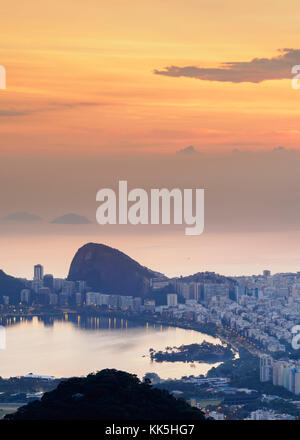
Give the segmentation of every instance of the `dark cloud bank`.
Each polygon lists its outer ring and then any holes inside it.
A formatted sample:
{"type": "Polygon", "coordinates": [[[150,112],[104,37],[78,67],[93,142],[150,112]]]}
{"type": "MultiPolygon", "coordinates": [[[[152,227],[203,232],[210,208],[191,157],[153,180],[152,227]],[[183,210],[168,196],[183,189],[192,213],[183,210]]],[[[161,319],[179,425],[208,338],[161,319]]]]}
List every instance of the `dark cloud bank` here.
{"type": "Polygon", "coordinates": [[[153,72],[157,75],[162,75],[172,77],[182,77],[193,78],[208,81],[213,81],[239,83],[245,82],[258,83],[268,80],[290,79],[292,76],[291,70],[294,65],[300,65],[300,49],[294,49],[287,48],[279,50],[279,55],[269,58],[255,58],[249,61],[243,62],[229,62],[223,63],[217,68],[209,68],[193,66],[186,66],[182,67],[176,66],[168,66],[161,70],[157,69],[153,72]]]}

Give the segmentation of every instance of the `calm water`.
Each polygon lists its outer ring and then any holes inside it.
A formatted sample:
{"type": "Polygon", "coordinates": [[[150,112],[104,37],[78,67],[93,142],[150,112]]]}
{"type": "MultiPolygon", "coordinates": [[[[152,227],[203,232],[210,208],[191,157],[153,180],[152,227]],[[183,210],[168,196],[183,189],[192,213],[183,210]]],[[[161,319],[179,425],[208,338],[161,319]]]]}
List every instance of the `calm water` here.
{"type": "Polygon", "coordinates": [[[115,368],[134,373],[141,377],[148,372],[154,372],[163,378],[179,378],[185,375],[193,375],[205,374],[209,369],[218,364],[194,363],[193,367],[188,363],[156,363],[151,361],[148,355],[150,347],[156,350],[163,349],[167,346],[177,346],[183,344],[200,343],[204,340],[214,343],[222,343],[219,339],[195,331],[169,327],[164,327],[153,324],[137,326],[132,322],[114,318],[110,319],[106,317],[84,319],[77,315],[71,317],[67,315],[62,319],[43,319],[35,317],[29,320],[11,321],[6,324],[6,350],[0,350],[0,376],[5,377],[24,375],[28,373],[51,375],[58,377],[66,377],[85,374],[106,368],[115,368]]]}

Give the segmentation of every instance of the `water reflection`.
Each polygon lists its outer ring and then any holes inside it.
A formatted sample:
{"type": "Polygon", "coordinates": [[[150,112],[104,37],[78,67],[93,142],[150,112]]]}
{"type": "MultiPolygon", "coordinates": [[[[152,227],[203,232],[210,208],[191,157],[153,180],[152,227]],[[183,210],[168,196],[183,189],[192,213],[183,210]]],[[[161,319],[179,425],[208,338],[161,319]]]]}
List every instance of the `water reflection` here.
{"type": "MultiPolygon", "coordinates": [[[[141,327],[141,324],[127,319],[114,316],[94,316],[82,315],[75,313],[67,313],[60,315],[46,315],[12,316],[0,317],[0,325],[8,327],[10,326],[27,323],[41,323],[46,327],[54,326],[55,322],[67,322],[71,323],[76,327],[83,329],[123,329],[141,327]]],[[[159,329],[160,332],[168,328],[168,326],[158,325],[154,323],[145,322],[144,326],[146,329],[150,328],[159,329]]]]}
{"type": "Polygon", "coordinates": [[[214,343],[220,343],[219,339],[191,330],[187,330],[151,323],[140,324],[131,320],[115,316],[87,316],[74,313],[68,313],[57,316],[13,316],[0,318],[0,324],[6,327],[7,350],[0,350],[0,376],[6,377],[22,375],[32,372],[36,374],[47,374],[59,377],[66,377],[85,374],[105,368],[115,368],[125,370],[136,374],[141,377],[148,372],[154,372],[165,378],[179,378],[184,375],[199,374],[204,374],[215,365],[202,363],[160,363],[152,362],[149,356],[149,349],[162,350],[167,346],[177,346],[183,344],[200,343],[204,340],[214,343]]]}

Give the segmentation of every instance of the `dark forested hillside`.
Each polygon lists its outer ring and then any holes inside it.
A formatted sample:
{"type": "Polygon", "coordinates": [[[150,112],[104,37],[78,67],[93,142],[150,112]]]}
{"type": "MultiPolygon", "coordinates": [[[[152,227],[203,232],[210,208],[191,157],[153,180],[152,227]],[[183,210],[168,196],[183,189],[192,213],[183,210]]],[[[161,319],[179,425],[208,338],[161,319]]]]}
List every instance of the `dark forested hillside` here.
{"type": "Polygon", "coordinates": [[[6,419],[15,420],[141,420],[155,419],[164,420],[180,419],[184,420],[201,420],[205,417],[198,409],[190,407],[184,400],[178,400],[167,391],[153,388],[149,383],[142,383],[135,375],[112,369],[105,369],[95,374],[91,374],[83,378],[72,378],[61,382],[55,390],[44,394],[40,401],[35,401],[20,408],[16,413],[6,416],[6,419]]]}
{"type": "Polygon", "coordinates": [[[2,296],[8,296],[10,299],[10,303],[17,303],[20,299],[20,292],[24,287],[24,283],[19,280],[18,279],[8,275],[0,269],[0,304],[2,301],[2,296]]]}

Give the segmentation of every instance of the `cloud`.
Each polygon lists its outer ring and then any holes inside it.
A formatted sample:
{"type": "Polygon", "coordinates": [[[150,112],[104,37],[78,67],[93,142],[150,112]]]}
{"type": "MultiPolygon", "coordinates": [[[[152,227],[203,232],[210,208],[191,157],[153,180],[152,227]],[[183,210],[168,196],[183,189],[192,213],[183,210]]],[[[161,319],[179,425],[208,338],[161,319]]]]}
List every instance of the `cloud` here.
{"type": "Polygon", "coordinates": [[[177,151],[176,154],[183,154],[188,155],[198,153],[196,149],[195,150],[194,146],[190,145],[190,146],[184,148],[177,151]]]}
{"type": "Polygon", "coordinates": [[[87,218],[74,213],[71,213],[58,217],[51,221],[51,223],[58,224],[70,224],[74,225],[85,224],[89,224],[92,222],[87,218]]]}
{"type": "Polygon", "coordinates": [[[291,148],[287,148],[283,146],[276,146],[278,147],[274,147],[272,151],[275,152],[294,153],[296,153],[296,150],[291,148]]]}
{"type": "Polygon", "coordinates": [[[49,108],[45,109],[48,110],[56,109],[63,108],[64,108],[68,109],[80,107],[90,107],[101,106],[110,105],[110,103],[102,102],[95,102],[83,101],[75,102],[77,101],[73,102],[63,102],[59,103],[59,102],[50,103],[49,108]]]}
{"type": "Polygon", "coordinates": [[[244,62],[228,62],[222,63],[218,68],[209,68],[193,66],[177,67],[179,66],[169,66],[164,68],[164,70],[154,70],[154,74],[159,75],[163,75],[173,77],[185,77],[198,79],[206,81],[213,81],[239,83],[245,82],[258,83],[268,80],[291,79],[293,75],[291,72],[292,66],[300,64],[300,49],[295,49],[285,48],[279,50],[279,55],[271,58],[255,58],[250,61],[244,62]]]}
{"type": "Polygon", "coordinates": [[[22,111],[12,110],[0,110],[0,117],[10,117],[25,116],[32,113],[32,111],[26,110],[22,111]]]}
{"type": "Polygon", "coordinates": [[[30,213],[24,212],[15,212],[17,213],[13,213],[6,216],[1,219],[1,222],[6,223],[32,223],[41,222],[42,218],[36,215],[30,213]]]}
{"type": "Polygon", "coordinates": [[[22,109],[18,110],[14,109],[10,109],[0,110],[0,117],[15,117],[31,115],[36,113],[40,113],[52,111],[66,110],[71,109],[83,107],[91,107],[111,105],[110,103],[102,102],[87,102],[81,101],[77,102],[75,101],[73,102],[54,102],[50,103],[45,107],[40,107],[29,109],[22,109]]]}

